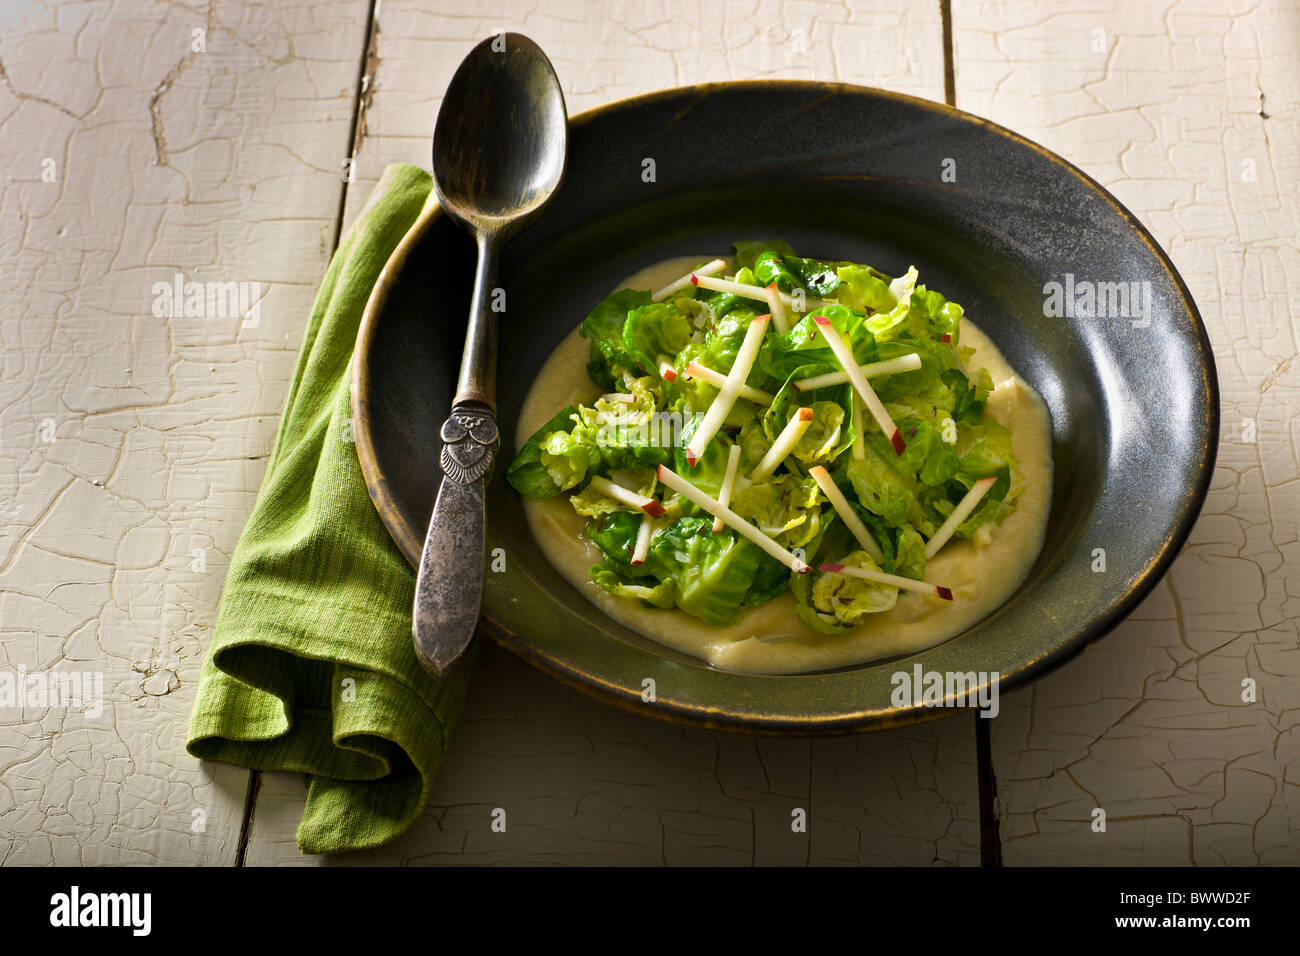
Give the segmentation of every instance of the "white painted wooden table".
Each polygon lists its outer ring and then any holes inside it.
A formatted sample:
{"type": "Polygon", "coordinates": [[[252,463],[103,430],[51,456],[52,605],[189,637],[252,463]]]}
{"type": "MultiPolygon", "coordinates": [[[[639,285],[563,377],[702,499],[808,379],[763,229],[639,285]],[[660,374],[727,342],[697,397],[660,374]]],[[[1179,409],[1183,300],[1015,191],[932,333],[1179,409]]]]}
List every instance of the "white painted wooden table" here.
{"type": "Polygon", "coordinates": [[[428,811],[399,842],[344,862],[938,863],[1050,863],[1300,863],[1300,457],[1297,453],[1300,158],[1300,11],[1288,2],[858,3],[507,2],[488,17],[446,0],[226,2],[190,7],[113,1],[50,5],[13,1],[0,16],[0,673],[101,673],[105,708],[0,707],[0,861],[7,863],[300,863],[293,836],[306,790],[299,778],[195,761],[184,752],[185,729],[227,564],[258,487],[314,291],[336,241],[388,161],[426,162],[439,94],[471,44],[499,28],[529,33],[554,59],[572,112],[629,95],[692,82],[777,76],[843,80],[956,102],[1059,151],[1109,188],[1151,229],[1189,282],[1219,357],[1224,429],[1216,478],[1203,516],[1172,573],[1129,621],[1064,668],[1004,702],[982,762],[972,714],[893,732],[821,740],[754,738],[680,729],[599,705],[488,647],[428,811]],[[181,281],[245,284],[256,311],[156,317],[156,287],[181,281]],[[997,783],[981,843],[980,763],[997,783]],[[490,808],[511,806],[507,834],[490,832],[490,808]],[[794,807],[809,811],[809,833],[790,832],[794,807]],[[1242,702],[1242,679],[1257,681],[1258,701],[1242,702]],[[1095,808],[1106,810],[1106,833],[1091,828],[1095,808]]]}

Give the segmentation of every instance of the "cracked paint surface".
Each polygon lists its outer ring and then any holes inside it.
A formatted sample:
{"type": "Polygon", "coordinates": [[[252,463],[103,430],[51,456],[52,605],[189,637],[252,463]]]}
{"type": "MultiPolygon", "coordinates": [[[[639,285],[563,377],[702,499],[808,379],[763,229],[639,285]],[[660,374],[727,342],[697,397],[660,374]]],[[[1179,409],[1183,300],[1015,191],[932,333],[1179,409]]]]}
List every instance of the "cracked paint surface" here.
{"type": "MultiPolygon", "coordinates": [[[[482,647],[464,712],[424,813],[409,832],[387,847],[330,858],[336,863],[367,865],[493,864],[778,865],[973,865],[979,862],[972,714],[963,714],[902,730],[832,738],[755,737],[684,728],[613,708],[560,684],[490,644],[482,647]],[[506,832],[492,831],[493,810],[505,810],[506,832]],[[795,810],[805,811],[806,831],[792,830],[795,810]]],[[[321,860],[299,855],[294,838],[306,791],[302,776],[285,773],[264,773],[254,815],[247,864],[299,864],[321,860]]]]}
{"type": "Polygon", "coordinates": [[[226,3],[190,7],[94,2],[76,5],[6,4],[0,15],[0,162],[8,175],[0,188],[0,371],[0,670],[102,673],[103,711],[57,707],[0,710],[0,861],[11,864],[232,863],[235,857],[249,773],[224,764],[201,765],[183,750],[188,719],[230,552],[253,503],[293,367],[301,331],[332,244],[368,4],[226,3]],[[267,291],[256,327],[235,316],[155,317],[152,286],[177,274],[198,282],[260,282],[267,291]]]}
{"type": "Polygon", "coordinates": [[[1067,15],[1027,9],[1022,4],[954,1],[953,16],[957,105],[1009,126],[1067,157],[1107,187],[1144,222],[1172,259],[1193,292],[1214,346],[1222,395],[1222,437],[1214,480],[1202,516],[1169,575],[1128,621],[1065,668],[1006,700],[992,733],[1004,861],[1011,864],[1035,863],[1252,865],[1300,863],[1300,491],[1296,304],[1300,299],[1300,188],[1299,66],[1300,11],[1286,4],[1093,2],[1067,15]],[[1094,808],[1107,812],[1107,832],[1092,832],[1094,808]],[[1257,682],[1258,701],[1243,702],[1243,679],[1257,682]]]}
{"type": "MultiPolygon", "coordinates": [[[[943,63],[938,3],[510,4],[486,18],[410,0],[384,0],[363,65],[367,5],[290,2],[269,10],[250,2],[132,12],[113,2],[0,11],[0,155],[4,162],[0,303],[0,669],[103,671],[106,703],[98,720],[76,711],[0,712],[0,863],[233,862],[248,774],[223,764],[201,765],[183,753],[185,727],[229,554],[253,504],[316,285],[332,248],[340,196],[349,222],[388,161],[428,164],[429,136],[440,95],[465,50],[495,28],[525,31],[552,55],[571,110],[689,82],[776,76],[845,80],[943,99],[943,63]],[[154,318],[151,285],[178,272],[190,281],[259,281],[267,291],[256,327],[229,316],[154,318]],[[357,95],[355,182],[339,193],[357,95]]],[[[1187,279],[1211,330],[1223,389],[1224,439],[1207,508],[1172,574],[1126,624],[1058,673],[1005,700],[992,737],[1006,862],[1297,863],[1297,851],[1298,505],[1296,339],[1290,304],[1297,299],[1297,14],[1261,6],[1096,3],[1068,16],[953,0],[957,105],[998,120],[1061,152],[1113,190],[1152,229],[1187,279]],[[1240,702],[1241,678],[1258,681],[1259,702],[1240,702]],[[1105,835],[1089,828],[1094,806],[1108,811],[1105,835]]],[[[978,863],[973,727],[968,714],[889,733],[822,739],[753,738],[683,729],[611,709],[542,676],[493,647],[484,649],[464,717],[426,814],[399,842],[341,862],[978,863]],[[494,808],[507,810],[507,832],[489,828],[494,808]],[[808,833],[790,830],[795,809],[807,811],[808,833]]],[[[303,863],[293,841],[305,791],[297,776],[265,774],[256,803],[248,863],[303,863]]]]}
{"type": "Polygon", "coordinates": [[[774,78],[833,80],[881,87],[940,101],[944,98],[944,64],[938,3],[870,2],[815,3],[766,0],[704,4],[674,0],[670,2],[502,2],[484,13],[409,0],[383,0],[375,24],[376,56],[367,68],[371,89],[357,155],[357,181],[347,193],[347,220],[351,221],[387,164],[398,160],[429,167],[432,129],[441,98],[463,56],[476,43],[497,29],[525,33],[543,47],[558,73],[570,115],[617,99],[693,83],[774,78]]]}

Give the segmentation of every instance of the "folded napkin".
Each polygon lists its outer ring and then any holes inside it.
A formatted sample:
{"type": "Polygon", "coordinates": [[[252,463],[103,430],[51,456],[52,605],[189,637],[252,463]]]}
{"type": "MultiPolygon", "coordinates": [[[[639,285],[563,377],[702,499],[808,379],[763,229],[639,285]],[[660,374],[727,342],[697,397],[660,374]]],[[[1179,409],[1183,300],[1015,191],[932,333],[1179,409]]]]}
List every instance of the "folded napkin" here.
{"type": "Polygon", "coordinates": [[[430,199],[431,176],[412,165],[391,165],[334,255],[314,305],[263,483],[231,562],[190,725],[188,751],[199,759],[224,761],[259,770],[293,770],[308,774],[308,794],[296,838],[302,853],[326,853],[377,846],[403,832],[422,811],[464,701],[471,663],[468,658],[443,681],[430,677],[416,661],[411,634],[414,573],[390,537],[368,496],[351,436],[349,368],[360,321],[370,291],[389,256],[430,199]]]}

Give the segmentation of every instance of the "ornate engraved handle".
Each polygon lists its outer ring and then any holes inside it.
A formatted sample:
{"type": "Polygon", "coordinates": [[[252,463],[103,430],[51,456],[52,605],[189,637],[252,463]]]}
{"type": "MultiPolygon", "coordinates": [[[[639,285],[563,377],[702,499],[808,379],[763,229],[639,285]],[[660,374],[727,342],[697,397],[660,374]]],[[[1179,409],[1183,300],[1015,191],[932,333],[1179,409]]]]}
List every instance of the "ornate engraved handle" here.
{"type": "Polygon", "coordinates": [[[499,430],[491,409],[469,402],[455,406],[440,432],[443,443],[440,462],[444,475],[432,515],[417,577],[413,621],[413,638],[418,659],[434,676],[443,677],[464,651],[472,637],[480,609],[485,548],[485,514],[484,491],[499,444],[499,430]]]}
{"type": "Polygon", "coordinates": [[[439,462],[446,477],[460,484],[467,484],[485,475],[491,468],[499,443],[499,430],[493,414],[489,409],[473,404],[456,406],[441,428],[442,450],[439,462]]]}

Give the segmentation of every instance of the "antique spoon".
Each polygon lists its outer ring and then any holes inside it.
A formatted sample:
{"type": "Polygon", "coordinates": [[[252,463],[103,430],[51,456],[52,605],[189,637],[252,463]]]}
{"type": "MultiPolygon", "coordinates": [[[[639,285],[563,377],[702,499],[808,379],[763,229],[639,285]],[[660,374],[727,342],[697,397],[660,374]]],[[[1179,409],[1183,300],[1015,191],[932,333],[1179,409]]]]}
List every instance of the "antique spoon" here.
{"type": "Polygon", "coordinates": [[[443,676],[464,652],[472,637],[480,610],[485,557],[485,487],[500,442],[495,403],[499,298],[494,287],[498,258],[505,241],[539,215],[557,191],[564,175],[568,130],[565,103],[556,73],[542,50],[526,36],[501,32],[479,43],[462,62],[452,80],[439,111],[433,141],[432,180],[443,211],[475,234],[478,262],[458,382],[451,413],[441,429],[443,477],[430,522],[417,578],[413,618],[413,636],[418,659],[435,676],[443,676]]]}

